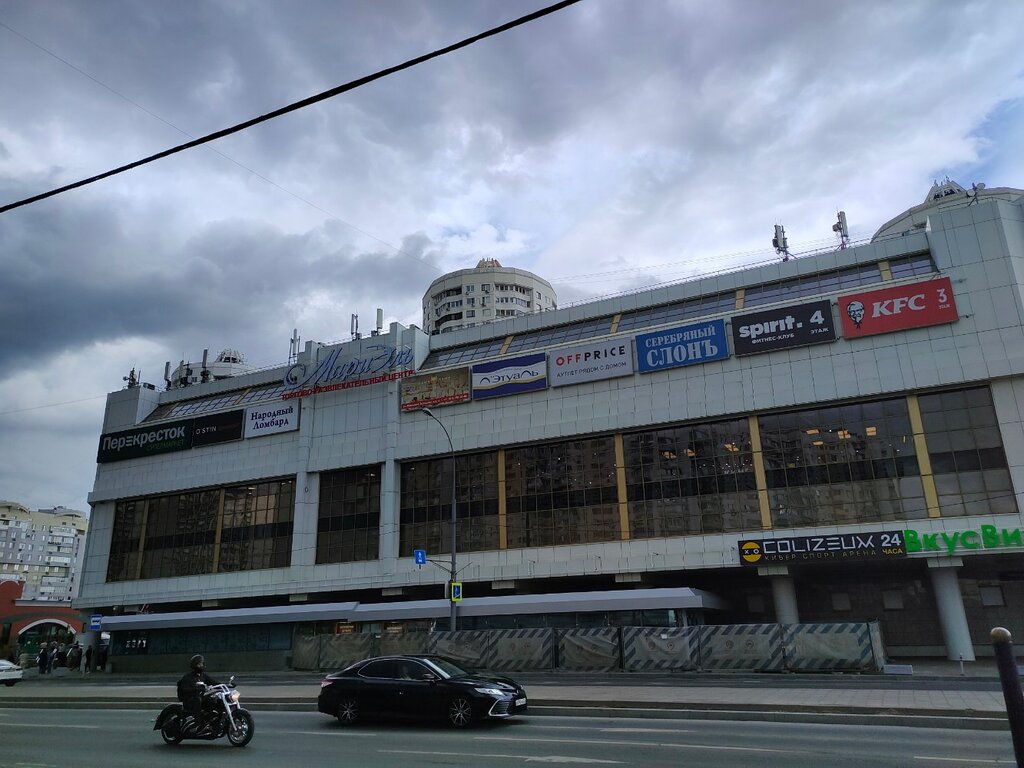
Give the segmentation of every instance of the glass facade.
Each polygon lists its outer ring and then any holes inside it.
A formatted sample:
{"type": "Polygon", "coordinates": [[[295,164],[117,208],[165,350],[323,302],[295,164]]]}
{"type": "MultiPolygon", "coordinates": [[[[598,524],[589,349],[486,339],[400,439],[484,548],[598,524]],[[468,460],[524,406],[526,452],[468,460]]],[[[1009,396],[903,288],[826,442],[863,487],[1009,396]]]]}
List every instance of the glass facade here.
{"type": "Polygon", "coordinates": [[[633,538],[691,535],[757,528],[761,525],[748,420],[740,419],[704,425],[680,426],[629,434],[623,439],[628,501],[630,532],[633,538]]]}
{"type": "MultiPolygon", "coordinates": [[[[414,549],[424,549],[431,555],[451,552],[451,487],[452,480],[451,457],[403,463],[401,469],[400,556],[412,556],[414,549]]],[[[499,549],[499,541],[497,451],[457,456],[456,489],[457,551],[478,551],[499,549]]]]}
{"type": "Polygon", "coordinates": [[[294,480],[284,479],[121,501],[116,503],[107,582],[183,576],[255,569],[287,567],[290,563],[294,501],[294,480]]]}
{"type": "Polygon", "coordinates": [[[322,473],[320,483],[320,501],[318,509],[317,554],[317,564],[373,560],[378,558],[380,520],[381,472],[379,465],[322,473]]]}
{"type": "Polygon", "coordinates": [[[275,481],[225,489],[223,518],[219,554],[219,572],[284,567],[290,563],[291,538],[294,509],[294,483],[290,481],[275,481]]]}
{"type": "Polygon", "coordinates": [[[987,514],[1016,513],[1017,508],[995,411],[988,386],[919,396],[918,400],[942,517],[987,514]]]}
{"type": "Polygon", "coordinates": [[[610,435],[553,444],[530,446],[506,450],[506,468],[507,539],[509,548],[579,544],[616,540],[620,535],[614,455],[614,440],[610,435]]]}
{"type": "Polygon", "coordinates": [[[900,398],[825,407],[758,416],[773,526],[777,528],[915,519],[927,517],[927,511],[906,398],[900,398]]]}

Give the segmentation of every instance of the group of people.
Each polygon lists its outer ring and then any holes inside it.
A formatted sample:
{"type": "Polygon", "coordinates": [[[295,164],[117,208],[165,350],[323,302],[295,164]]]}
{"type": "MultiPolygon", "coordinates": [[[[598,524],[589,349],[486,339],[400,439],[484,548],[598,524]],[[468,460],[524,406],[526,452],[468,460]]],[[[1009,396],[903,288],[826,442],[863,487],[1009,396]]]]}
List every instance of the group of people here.
{"type": "MultiPolygon", "coordinates": [[[[93,666],[93,649],[91,645],[83,647],[77,642],[69,646],[53,641],[49,645],[42,643],[36,658],[39,674],[49,674],[56,668],[77,669],[84,674],[91,673],[93,666]]],[[[99,661],[101,668],[105,666],[104,651],[101,649],[99,661]]]]}

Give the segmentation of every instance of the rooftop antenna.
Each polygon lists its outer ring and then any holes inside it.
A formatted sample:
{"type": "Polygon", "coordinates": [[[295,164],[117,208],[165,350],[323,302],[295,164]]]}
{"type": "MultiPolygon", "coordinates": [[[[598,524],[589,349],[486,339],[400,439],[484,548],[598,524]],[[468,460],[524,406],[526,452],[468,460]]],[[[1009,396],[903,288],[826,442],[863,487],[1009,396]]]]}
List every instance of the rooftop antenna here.
{"type": "Polygon", "coordinates": [[[383,308],[376,308],[376,326],[375,330],[371,332],[371,335],[374,336],[380,335],[382,330],[383,324],[383,308]]]}
{"type": "Polygon", "coordinates": [[[772,242],[773,247],[775,248],[776,252],[783,255],[783,261],[788,261],[790,257],[790,254],[788,250],[788,244],[786,239],[784,227],[781,225],[776,224],[774,228],[775,232],[772,242]]]}
{"type": "Polygon", "coordinates": [[[290,364],[297,360],[301,339],[296,329],[293,329],[293,334],[290,340],[289,363],[290,364]]]}
{"type": "Polygon", "coordinates": [[[166,389],[171,389],[170,370],[170,363],[168,360],[165,364],[164,378],[166,385],[166,389]]]}
{"type": "Polygon", "coordinates": [[[358,330],[358,314],[351,314],[351,334],[353,341],[361,338],[360,334],[358,330]]]}
{"type": "Polygon", "coordinates": [[[972,205],[977,203],[979,194],[982,191],[986,188],[986,183],[972,183],[972,194],[968,192],[968,196],[971,198],[968,205],[972,205]]]}
{"type": "Polygon", "coordinates": [[[127,387],[125,388],[131,389],[137,387],[139,380],[136,374],[135,368],[133,367],[130,372],[127,376],[122,377],[122,380],[127,382],[127,387]]]}
{"type": "Polygon", "coordinates": [[[210,379],[210,372],[208,368],[208,349],[203,349],[202,366],[200,377],[201,383],[207,383],[210,379]]]}
{"type": "Polygon", "coordinates": [[[845,211],[838,211],[838,221],[832,226],[832,230],[837,233],[840,238],[840,249],[846,249],[849,244],[849,233],[845,211]]]}

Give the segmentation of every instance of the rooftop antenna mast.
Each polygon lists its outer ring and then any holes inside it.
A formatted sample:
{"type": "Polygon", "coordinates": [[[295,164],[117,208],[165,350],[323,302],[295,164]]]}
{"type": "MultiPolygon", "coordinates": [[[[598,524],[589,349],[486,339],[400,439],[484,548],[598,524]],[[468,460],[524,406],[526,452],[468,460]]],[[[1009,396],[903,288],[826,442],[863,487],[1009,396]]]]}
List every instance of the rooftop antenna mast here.
{"type": "Polygon", "coordinates": [[[775,251],[783,256],[783,261],[788,261],[791,255],[788,250],[788,244],[786,239],[784,226],[776,224],[774,228],[775,232],[772,242],[775,251]]]}
{"type": "Polygon", "coordinates": [[[839,211],[838,213],[837,222],[832,226],[832,230],[837,233],[840,239],[840,249],[846,249],[849,245],[849,233],[845,211],[839,211]]]}
{"type": "Polygon", "coordinates": [[[295,362],[298,356],[301,342],[301,338],[298,333],[297,328],[293,330],[293,334],[290,340],[290,348],[288,361],[290,365],[295,362]]]}
{"type": "Polygon", "coordinates": [[[351,314],[351,336],[354,341],[361,338],[358,328],[358,314],[351,314]]]}

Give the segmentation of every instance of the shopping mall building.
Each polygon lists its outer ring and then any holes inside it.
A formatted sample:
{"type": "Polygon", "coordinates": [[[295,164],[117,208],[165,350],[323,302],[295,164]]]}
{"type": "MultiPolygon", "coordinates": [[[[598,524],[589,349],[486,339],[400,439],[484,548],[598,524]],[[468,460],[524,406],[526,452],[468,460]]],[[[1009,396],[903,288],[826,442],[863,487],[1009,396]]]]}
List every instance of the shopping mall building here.
{"type": "Polygon", "coordinates": [[[95,616],[92,624],[112,633],[112,655],[150,660],[202,649],[263,653],[268,665],[284,665],[296,632],[373,632],[400,627],[448,627],[454,454],[459,629],[879,621],[891,657],[987,655],[993,625],[1024,633],[1024,191],[1005,188],[967,191],[950,182],[933,187],[925,203],[896,216],[868,242],[576,306],[436,335],[400,325],[338,345],[307,344],[288,365],[162,391],[138,385],[109,394],[101,437],[85,565],[77,607],[95,616]]]}

